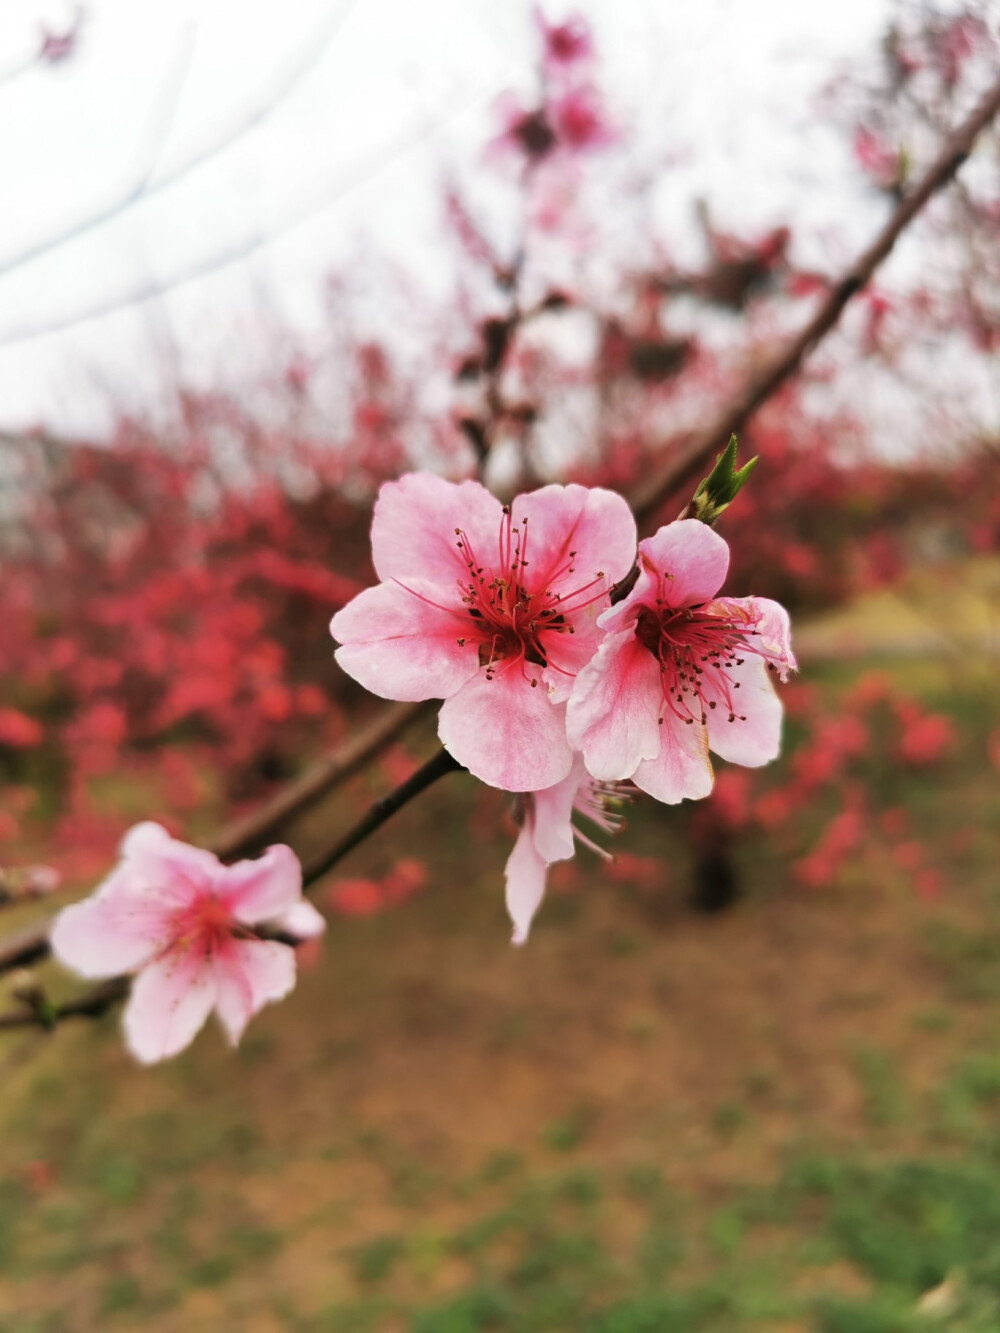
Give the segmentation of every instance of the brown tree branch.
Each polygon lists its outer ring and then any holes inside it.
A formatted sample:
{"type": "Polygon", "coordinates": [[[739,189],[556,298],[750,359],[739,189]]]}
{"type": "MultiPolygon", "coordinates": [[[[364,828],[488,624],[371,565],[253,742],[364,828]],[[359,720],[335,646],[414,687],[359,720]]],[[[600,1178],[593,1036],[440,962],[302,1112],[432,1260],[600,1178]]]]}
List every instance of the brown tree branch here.
{"type": "Polygon", "coordinates": [[[396,703],[385,708],[364,728],[250,813],[227,824],[207,845],[221,860],[231,860],[251,854],[262,849],[278,828],[311,807],[324,796],[358,772],[421,718],[429,717],[434,708],[434,700],[421,703],[396,703]]]}
{"type": "Polygon", "coordinates": [[[20,1009],[0,1014],[0,1031],[28,1027],[39,1027],[49,1030],[65,1020],[76,1017],[97,1018],[128,994],[131,979],[123,976],[110,979],[57,1006],[48,1008],[37,1005],[25,1005],[20,1009]]]}
{"type": "Polygon", "coordinates": [[[953,132],[924,174],[899,203],[875,240],[832,286],[813,317],[761,374],[755,375],[707,427],[680,443],[662,469],[631,498],[638,521],[648,520],[675,491],[700,479],[698,475],[715,453],[723,450],[731,435],[740,431],[755,411],[795,373],[807,356],[834,327],[851,298],[864,288],[881,262],[888,256],[900,235],[934,194],[950,182],[969,155],[978,135],[1000,113],[1000,78],[964,122],[953,132]]]}

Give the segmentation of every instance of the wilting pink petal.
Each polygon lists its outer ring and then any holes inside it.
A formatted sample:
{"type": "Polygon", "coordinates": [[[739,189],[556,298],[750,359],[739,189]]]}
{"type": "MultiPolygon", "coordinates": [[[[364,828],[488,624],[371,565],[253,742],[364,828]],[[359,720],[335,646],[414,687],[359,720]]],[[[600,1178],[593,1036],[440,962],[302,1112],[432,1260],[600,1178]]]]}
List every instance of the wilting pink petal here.
{"type": "Polygon", "coordinates": [[[271,846],[259,859],[224,867],[213,854],[176,841],[157,825],[143,823],[132,830],[123,842],[121,863],[91,898],[63,910],[52,931],[53,950],[62,963],[89,977],[138,971],[124,1017],[127,1045],[143,1063],[169,1057],[187,1045],[215,1006],[231,1040],[236,1042],[248,1019],[269,1001],[283,997],[295,983],[295,952],[292,946],[254,936],[252,928],[266,923],[299,939],[315,936],[324,928],[321,916],[301,898],[301,865],[288,847],[271,846]]]}
{"type": "Polygon", "coordinates": [[[547,486],[504,507],[477,483],[453,484],[425,474],[413,474],[382,486],[373,520],[373,559],[384,584],[359,595],[334,617],[331,630],[340,643],[337,662],[360,682],[384,697],[409,700],[443,698],[439,731],[445,747],[483,781],[511,790],[530,791],[553,785],[568,774],[572,755],[565,740],[562,704],[600,640],[599,614],[610,606],[609,590],[629,572],[635,555],[635,522],[623,498],[598,488],[547,486]]]}
{"type": "Polygon", "coordinates": [[[526,821],[520,832],[505,868],[506,904],[513,926],[512,944],[520,945],[526,942],[532,920],[544,896],[547,868],[548,864],[536,850],[532,826],[526,821]]]}
{"type": "Polygon", "coordinates": [[[609,635],[590,663],[578,673],[567,707],[568,740],[582,751],[589,771],[602,779],[632,779],[641,789],[668,803],[707,796],[713,784],[708,749],[733,762],[753,767],[772,760],[779,750],[782,709],[769,678],[772,671],[783,679],[794,666],[787,613],[775,601],[715,597],[728,568],[728,548],[721,537],[696,519],[668,524],[639,545],[639,575],[629,595],[598,619],[609,635]]]}
{"type": "Polygon", "coordinates": [[[519,796],[517,809],[521,823],[520,832],[505,869],[506,902],[513,925],[512,943],[519,945],[526,942],[533,918],[544,896],[548,866],[574,856],[574,838],[604,856],[608,855],[571,824],[574,810],[608,833],[616,832],[621,820],[614,810],[622,795],[614,785],[595,782],[585,771],[581,756],[575,755],[569,775],[560,782],[544,790],[519,796]]]}
{"type": "Polygon", "coordinates": [[[533,806],[533,842],[539,854],[547,864],[570,858],[575,854],[571,817],[581,784],[588,780],[581,755],[575,755],[570,773],[566,778],[550,787],[536,792],[529,798],[533,806]]]}

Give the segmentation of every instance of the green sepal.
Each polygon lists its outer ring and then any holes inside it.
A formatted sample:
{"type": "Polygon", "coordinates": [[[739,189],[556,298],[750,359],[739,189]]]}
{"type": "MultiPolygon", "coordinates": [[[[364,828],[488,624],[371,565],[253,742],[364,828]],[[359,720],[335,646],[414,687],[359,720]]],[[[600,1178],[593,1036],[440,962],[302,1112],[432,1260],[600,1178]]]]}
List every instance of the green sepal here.
{"type": "Polygon", "coordinates": [[[757,455],[739,469],[735,467],[737,452],[737,436],[733,434],[724,450],[718,457],[712,472],[698,485],[685,516],[692,517],[709,525],[713,524],[741,490],[758,460],[757,455]]]}

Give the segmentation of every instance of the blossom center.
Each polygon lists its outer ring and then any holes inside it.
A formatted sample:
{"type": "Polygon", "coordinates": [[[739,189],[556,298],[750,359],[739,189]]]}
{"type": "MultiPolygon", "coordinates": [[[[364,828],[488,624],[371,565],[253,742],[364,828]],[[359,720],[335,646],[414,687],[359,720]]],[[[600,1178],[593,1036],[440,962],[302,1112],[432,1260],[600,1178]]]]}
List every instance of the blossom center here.
{"type": "Polygon", "coordinates": [[[224,939],[233,935],[235,923],[229,905],[214,893],[206,892],[200,894],[192,901],[177,910],[175,925],[178,942],[185,945],[198,947],[206,952],[213,952],[224,939]]]}
{"type": "Polygon", "coordinates": [[[747,654],[760,651],[748,642],[748,637],[757,634],[754,621],[735,609],[715,602],[696,606],[677,608],[644,606],[640,611],[635,626],[635,635],[659,662],[662,686],[661,724],[667,711],[687,724],[707,722],[709,713],[720,705],[727,711],[729,722],[747,719],[736,710],[735,691],[741,688],[734,669],[742,666],[747,654]]]}
{"type": "Polygon", "coordinates": [[[576,550],[563,550],[547,560],[547,570],[532,569],[529,557],[529,521],[526,515],[514,524],[509,506],[504,506],[495,558],[475,549],[466,531],[456,528],[457,546],[466,571],[458,581],[459,594],[469,619],[468,630],[458,641],[460,647],[469,641],[478,645],[479,664],[486,669],[487,679],[492,679],[502,662],[505,669],[520,665],[522,673],[533,687],[538,683],[537,675],[524,668],[547,668],[551,663],[553,636],[574,633],[573,615],[606,595],[603,571],[587,582],[576,573],[576,550]]]}

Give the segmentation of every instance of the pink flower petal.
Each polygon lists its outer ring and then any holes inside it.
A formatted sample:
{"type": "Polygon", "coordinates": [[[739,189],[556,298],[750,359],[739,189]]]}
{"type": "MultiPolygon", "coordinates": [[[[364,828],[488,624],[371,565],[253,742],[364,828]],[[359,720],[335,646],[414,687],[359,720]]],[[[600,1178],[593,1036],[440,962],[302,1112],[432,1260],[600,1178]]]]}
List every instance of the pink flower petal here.
{"type": "Polygon", "coordinates": [[[638,575],[628,595],[621,601],[600,613],[598,620],[599,627],[607,634],[615,633],[634,626],[639,615],[644,606],[655,607],[659,591],[660,581],[655,571],[639,556],[638,563],[638,575]]]}
{"type": "Polygon", "coordinates": [[[245,860],[224,868],[220,877],[220,890],[235,918],[248,925],[254,925],[292,909],[301,901],[302,876],[301,865],[290,847],[280,844],[269,847],[259,859],[245,860]]]}
{"type": "Polygon", "coordinates": [[[447,591],[411,574],[405,588],[395,583],[384,583],[363,591],[332,618],[331,633],[343,645],[334,653],[339,666],[367,689],[383,698],[413,701],[451,696],[479,671],[478,643],[468,633],[470,619],[462,607],[455,587],[447,591]],[[455,600],[455,610],[438,609],[446,596],[455,600]]]}
{"type": "Polygon", "coordinates": [[[173,903],[180,903],[189,899],[194,888],[210,884],[220,871],[220,863],[214,854],[172,838],[162,827],[147,820],[130,829],[121,843],[122,869],[130,872],[134,883],[146,892],[173,903]]]}
{"type": "Polygon", "coordinates": [[[216,1000],[217,989],[211,957],[194,949],[172,951],[145,967],[133,983],[131,995],[124,1014],[124,1026],[128,1047],[141,1063],[152,1063],[173,1056],[188,1045],[203,1025],[216,1000]]]}
{"type": "Polygon", "coordinates": [[[636,637],[631,628],[607,637],[592,661],[579,674],[567,708],[567,734],[571,745],[582,751],[588,771],[601,780],[618,780],[630,777],[642,760],[654,760],[660,751],[660,727],[657,722],[662,696],[661,674],[658,661],[636,637]]]}
{"type": "Polygon", "coordinates": [[[571,769],[573,755],[565,735],[565,706],[551,704],[543,683],[533,689],[522,674],[520,662],[488,679],[484,669],[443,704],[439,717],[439,737],[452,756],[483,782],[511,791],[532,791],[549,787],[565,778],[571,769]]]}
{"type": "Polygon", "coordinates": [[[174,840],[162,826],[152,821],[144,821],[131,827],[121,841],[120,852],[123,859],[141,859],[148,855],[154,856],[168,851],[174,840]]]}
{"type": "Polygon", "coordinates": [[[128,892],[126,879],[119,869],[96,895],[63,909],[56,918],[50,937],[53,952],[60,962],[85,977],[93,978],[113,976],[139,968],[161,951],[169,941],[169,926],[160,903],[145,900],[138,894],[128,892]]]}
{"type": "Polygon", "coordinates": [[[304,900],[297,903],[290,909],[273,918],[271,924],[277,929],[297,940],[311,939],[323,934],[326,928],[326,921],[319,911],[310,903],[304,900]]]}
{"type": "Polygon", "coordinates": [[[237,1045],[249,1019],[268,1003],[282,999],[294,988],[296,976],[295,953],[293,947],[274,941],[248,940],[233,940],[215,963],[217,989],[216,1008],[231,1043],[237,1045]]]}
{"type": "Polygon", "coordinates": [[[526,942],[532,920],[544,896],[547,865],[535,847],[530,821],[526,820],[506,864],[505,875],[507,909],[513,923],[512,944],[521,945],[526,942]]]}
{"type": "Polygon", "coordinates": [[[756,644],[776,667],[779,677],[783,682],[787,680],[789,670],[797,670],[797,663],[790,643],[790,622],[787,610],[777,602],[766,598],[752,597],[746,600],[761,618],[757,626],[758,634],[756,644]]]}
{"type": "MultiPolygon", "coordinates": [[[[704,603],[712,599],[724,581],[728,570],[729,552],[726,541],[709,527],[698,520],[689,519],[675,521],[660,528],[655,535],[639,543],[640,565],[647,563],[663,574],[661,585],[664,604],[673,608],[704,603]]],[[[634,590],[626,601],[630,601],[635,595],[634,590]]]]}
{"type": "Polygon", "coordinates": [[[592,659],[606,637],[606,633],[596,622],[606,598],[601,603],[595,604],[574,618],[573,633],[549,634],[546,638],[545,647],[548,665],[542,672],[542,679],[548,689],[550,698],[554,703],[564,702],[570,697],[578,674],[592,659]]]}
{"type": "Polygon", "coordinates": [[[414,574],[432,583],[451,590],[467,570],[456,545],[456,527],[467,533],[481,562],[495,559],[502,515],[502,504],[475,480],[455,484],[426,472],[406,474],[397,481],[383,483],[375,506],[372,527],[372,559],[380,580],[398,579],[409,584],[414,574]]]}
{"type": "Polygon", "coordinates": [[[706,714],[710,748],[722,758],[730,762],[751,767],[761,766],[773,760],[779,753],[782,727],[782,705],[774,690],[765,663],[760,658],[747,656],[742,665],[729,667],[725,675],[733,685],[739,682],[739,689],[728,689],[736,719],[730,723],[730,711],[713,677],[710,682],[715,688],[706,688],[707,698],[714,693],[720,700],[718,707],[706,714]]]}
{"type": "Polygon", "coordinates": [[[533,843],[537,852],[547,864],[572,857],[575,851],[571,820],[574,801],[581,783],[586,775],[582,756],[576,755],[569,775],[559,783],[534,793],[533,843]]]}
{"type": "Polygon", "coordinates": [[[661,745],[659,755],[654,759],[641,762],[631,779],[641,789],[664,803],[675,804],[685,799],[700,799],[710,794],[714,778],[708,751],[708,735],[706,726],[699,723],[686,724],[674,718],[668,713],[661,728],[661,745]]]}
{"type": "MultiPolygon", "coordinates": [[[[635,560],[637,535],[635,521],[626,500],[611,491],[572,484],[566,486],[550,485],[528,494],[517,496],[510,507],[514,525],[523,528],[527,518],[527,538],[528,576],[533,586],[545,586],[564,593],[601,578],[594,591],[603,583],[608,589],[625,576],[635,560]]],[[[572,605],[577,605],[580,599],[573,599],[572,605]]]]}

